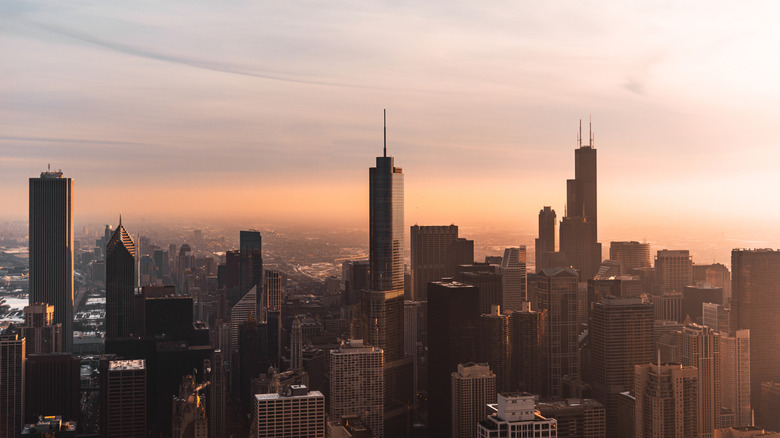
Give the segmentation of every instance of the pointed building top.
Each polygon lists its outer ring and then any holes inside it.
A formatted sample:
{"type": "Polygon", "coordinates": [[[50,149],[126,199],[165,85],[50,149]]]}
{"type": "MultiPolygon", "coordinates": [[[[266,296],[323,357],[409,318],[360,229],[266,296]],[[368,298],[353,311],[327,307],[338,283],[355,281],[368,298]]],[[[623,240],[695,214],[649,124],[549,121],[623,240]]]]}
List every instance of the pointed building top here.
{"type": "Polygon", "coordinates": [[[123,247],[134,257],[136,256],[136,250],[135,245],[131,237],[121,223],[121,213],[120,215],[120,220],[119,224],[115,230],[106,246],[106,252],[107,254],[113,251],[116,247],[120,245],[123,247]]]}

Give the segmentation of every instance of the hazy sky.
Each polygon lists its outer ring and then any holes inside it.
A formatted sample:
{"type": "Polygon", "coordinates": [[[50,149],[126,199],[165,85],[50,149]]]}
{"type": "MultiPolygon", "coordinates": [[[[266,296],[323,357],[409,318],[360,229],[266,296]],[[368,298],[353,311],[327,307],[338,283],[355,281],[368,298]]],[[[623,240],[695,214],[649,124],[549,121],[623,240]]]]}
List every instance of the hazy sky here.
{"type": "Polygon", "coordinates": [[[51,164],[76,181],[76,218],[111,221],[121,209],[127,221],[143,217],[178,219],[185,216],[266,221],[337,220],[367,225],[368,169],[382,148],[382,108],[388,108],[388,150],[405,173],[407,223],[513,226],[533,230],[540,207],[550,205],[563,216],[566,178],[572,178],[578,121],[592,116],[599,161],[599,219],[601,235],[610,238],[657,239],[660,234],[732,236],[780,245],[777,223],[780,218],[780,122],[779,6],[774,2],[485,1],[223,1],[45,2],[2,0],[0,12],[0,217],[26,218],[29,179],[51,164]]]}

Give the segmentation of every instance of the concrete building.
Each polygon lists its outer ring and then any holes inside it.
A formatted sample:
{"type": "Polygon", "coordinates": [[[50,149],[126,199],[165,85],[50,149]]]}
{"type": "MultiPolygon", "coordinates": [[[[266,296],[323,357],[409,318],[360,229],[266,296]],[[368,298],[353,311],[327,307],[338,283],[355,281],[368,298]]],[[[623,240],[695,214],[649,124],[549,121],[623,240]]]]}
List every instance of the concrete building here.
{"type": "Polygon", "coordinates": [[[47,171],[41,173],[40,178],[29,178],[29,304],[46,303],[54,306],[54,324],[62,324],[63,351],[71,351],[73,332],[72,328],[74,296],[74,235],[73,226],[74,186],[72,178],[64,178],[61,171],[47,171]]]}
{"type": "Polygon", "coordinates": [[[385,393],[383,372],[384,364],[384,353],[382,349],[365,345],[362,340],[354,339],[343,343],[338,349],[330,350],[330,383],[329,416],[332,420],[351,415],[358,415],[373,432],[380,438],[384,437],[384,405],[385,393]]]}
{"type": "Polygon", "coordinates": [[[496,375],[492,373],[488,364],[484,363],[477,364],[471,363],[469,364],[459,364],[456,372],[451,373],[452,411],[452,438],[475,438],[477,433],[477,423],[487,419],[487,405],[496,403],[496,375]]]}
{"type": "Polygon", "coordinates": [[[101,372],[101,416],[100,429],[102,438],[145,438],[147,433],[147,387],[147,372],[145,360],[112,360],[102,359],[100,364],[101,372]]]}
{"type": "Polygon", "coordinates": [[[17,335],[0,335],[0,438],[16,438],[26,422],[24,420],[26,372],[26,345],[25,338],[21,338],[17,335]]]}
{"type": "Polygon", "coordinates": [[[635,407],[634,425],[636,438],[647,438],[664,437],[683,438],[696,437],[699,429],[697,411],[698,377],[697,368],[671,364],[649,364],[636,366],[634,383],[635,407]]]}
{"type": "Polygon", "coordinates": [[[54,306],[46,303],[36,303],[24,307],[25,323],[20,327],[21,333],[21,337],[25,338],[27,343],[27,354],[39,354],[63,352],[62,337],[62,324],[54,324],[54,306]]]}
{"type": "Polygon", "coordinates": [[[325,438],[325,403],[324,396],[318,391],[309,391],[307,387],[302,385],[295,385],[282,388],[275,394],[255,394],[253,403],[250,436],[252,438],[325,438]]]}
{"type": "Polygon", "coordinates": [[[711,303],[706,302],[702,304],[702,325],[709,327],[718,332],[723,336],[727,336],[730,332],[729,323],[729,319],[730,309],[721,304],[711,303]]]}
{"type": "Polygon", "coordinates": [[[622,392],[632,390],[634,386],[634,366],[652,362],[654,349],[653,340],[653,305],[642,303],[642,299],[633,297],[621,298],[606,296],[600,302],[595,304],[589,329],[590,333],[591,368],[589,372],[594,397],[606,407],[607,435],[614,436],[617,432],[617,399],[622,392]]]}
{"type": "Polygon", "coordinates": [[[505,312],[521,310],[523,301],[527,300],[526,246],[522,245],[521,246],[512,248],[506,248],[504,253],[499,271],[502,279],[502,296],[501,305],[505,312]]]}
{"type": "MultiPolygon", "coordinates": [[[[734,426],[747,426],[752,424],[752,407],[750,395],[751,383],[750,379],[751,357],[751,339],[749,329],[737,330],[734,336],[727,336],[721,333],[719,350],[720,354],[720,375],[721,407],[734,417],[734,426]]],[[[722,428],[727,426],[726,421],[721,421],[722,428]]]]}
{"type": "Polygon", "coordinates": [[[659,289],[659,293],[663,295],[674,293],[682,293],[684,287],[693,284],[693,264],[688,250],[670,250],[664,249],[658,251],[655,260],[655,265],[656,283],[659,289]]]}
{"type": "Polygon", "coordinates": [[[697,406],[698,428],[697,436],[701,438],[712,438],[715,429],[721,428],[721,401],[722,395],[720,373],[720,336],[710,328],[690,323],[677,333],[677,353],[679,357],[679,362],[684,366],[696,367],[698,374],[698,395],[697,406]]]}
{"type": "Polygon", "coordinates": [[[642,268],[648,268],[652,266],[652,261],[650,253],[650,247],[649,243],[642,243],[635,241],[614,241],[610,243],[610,259],[620,263],[622,272],[626,273],[633,269],[642,268]]]}
{"type": "Polygon", "coordinates": [[[507,393],[497,395],[497,404],[488,406],[490,411],[486,420],[477,424],[477,437],[482,438],[557,438],[557,420],[543,417],[536,409],[533,395],[526,393],[507,393]]]}
{"type": "MultiPolygon", "coordinates": [[[[498,305],[493,306],[492,313],[481,315],[479,323],[478,361],[490,364],[496,380],[496,392],[508,392],[513,390],[512,379],[512,344],[510,318],[511,314],[501,313],[498,305]]],[[[525,354],[518,350],[517,354],[525,354]]]]}
{"type": "Polygon", "coordinates": [[[544,339],[546,364],[545,381],[547,391],[546,395],[554,397],[564,397],[563,380],[564,375],[576,379],[580,377],[580,358],[578,342],[579,333],[578,328],[578,309],[577,290],[579,274],[574,270],[569,268],[554,268],[541,271],[537,276],[538,288],[538,302],[537,309],[541,312],[546,312],[544,339]]]}

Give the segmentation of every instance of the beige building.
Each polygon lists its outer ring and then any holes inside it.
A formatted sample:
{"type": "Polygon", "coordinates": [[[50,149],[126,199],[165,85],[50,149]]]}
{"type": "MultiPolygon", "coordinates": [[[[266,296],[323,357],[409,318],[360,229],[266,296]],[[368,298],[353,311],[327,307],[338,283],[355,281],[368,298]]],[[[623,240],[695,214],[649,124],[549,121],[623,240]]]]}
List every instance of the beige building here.
{"type": "Polygon", "coordinates": [[[477,436],[477,423],[486,419],[487,415],[486,405],[496,403],[496,376],[490,369],[489,365],[485,363],[479,364],[470,363],[465,365],[459,363],[457,372],[451,373],[452,406],[452,438],[473,438],[477,436]]]}
{"type": "Polygon", "coordinates": [[[656,364],[636,365],[635,370],[634,386],[635,406],[634,424],[635,430],[635,438],[687,438],[696,437],[699,429],[697,410],[698,382],[698,372],[696,368],[671,363],[667,364],[656,364]]]}

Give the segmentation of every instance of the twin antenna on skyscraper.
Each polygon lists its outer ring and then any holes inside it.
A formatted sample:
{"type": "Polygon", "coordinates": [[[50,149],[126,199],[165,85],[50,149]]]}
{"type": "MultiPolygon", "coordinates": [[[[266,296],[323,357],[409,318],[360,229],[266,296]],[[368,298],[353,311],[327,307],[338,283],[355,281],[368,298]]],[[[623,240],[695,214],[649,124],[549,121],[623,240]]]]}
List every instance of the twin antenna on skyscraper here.
{"type": "Polygon", "coordinates": [[[386,109],[384,109],[384,116],[383,114],[384,120],[384,145],[383,156],[386,157],[387,140],[386,131],[386,109]]]}
{"type": "MultiPolygon", "coordinates": [[[[589,148],[593,148],[594,144],[594,135],[592,131],[592,116],[589,116],[589,142],[588,146],[589,148]]],[[[579,131],[578,136],[578,147],[581,148],[583,147],[582,142],[582,120],[580,119],[579,131]]]]}

